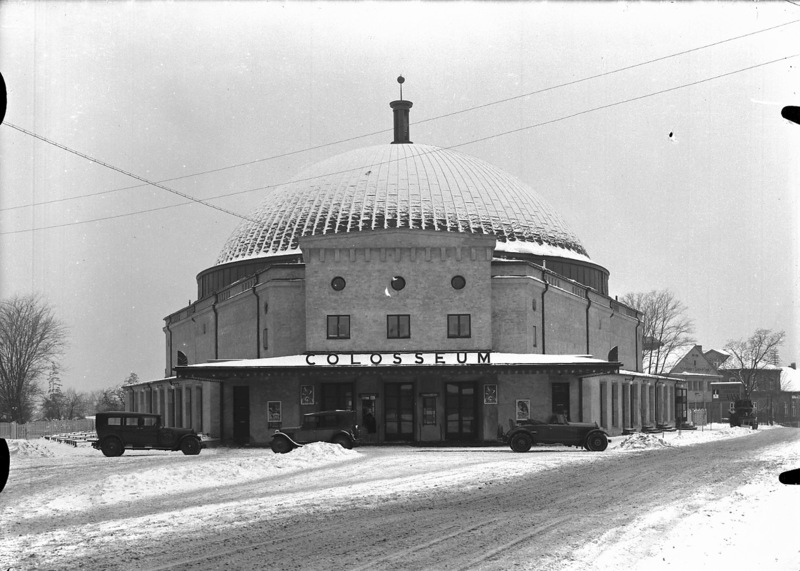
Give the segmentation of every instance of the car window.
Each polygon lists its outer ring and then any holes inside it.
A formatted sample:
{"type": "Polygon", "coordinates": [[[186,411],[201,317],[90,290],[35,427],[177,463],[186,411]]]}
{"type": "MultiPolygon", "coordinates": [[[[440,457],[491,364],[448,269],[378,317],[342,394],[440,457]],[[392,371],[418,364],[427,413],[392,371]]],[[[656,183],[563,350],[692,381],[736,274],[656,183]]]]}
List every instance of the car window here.
{"type": "Polygon", "coordinates": [[[119,417],[108,417],[107,420],[106,424],[109,426],[121,426],[122,424],[122,419],[119,417]]]}
{"type": "Polygon", "coordinates": [[[318,427],[318,421],[319,417],[315,416],[305,416],[303,422],[303,428],[308,429],[313,429],[318,427]]]}
{"type": "Polygon", "coordinates": [[[136,417],[126,417],[124,420],[124,425],[127,426],[138,426],[140,418],[136,417]]]}
{"type": "Polygon", "coordinates": [[[339,416],[335,415],[326,415],[320,418],[320,428],[335,428],[339,426],[339,416]]]}
{"type": "Polygon", "coordinates": [[[156,425],[158,419],[155,417],[143,417],[143,425],[146,427],[151,427],[156,425]]]}

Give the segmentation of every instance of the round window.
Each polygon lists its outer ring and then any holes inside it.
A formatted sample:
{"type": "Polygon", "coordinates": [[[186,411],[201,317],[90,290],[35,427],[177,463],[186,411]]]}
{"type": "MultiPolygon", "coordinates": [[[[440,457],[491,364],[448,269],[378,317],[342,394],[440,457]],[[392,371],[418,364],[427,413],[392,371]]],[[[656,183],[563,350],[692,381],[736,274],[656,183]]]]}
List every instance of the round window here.
{"type": "Polygon", "coordinates": [[[344,278],[338,276],[332,279],[331,284],[332,289],[336,291],[340,291],[344,289],[346,285],[344,278]]]}
{"type": "Polygon", "coordinates": [[[462,276],[456,276],[451,279],[451,284],[454,289],[459,290],[464,288],[466,284],[466,279],[462,276]]]}
{"type": "Polygon", "coordinates": [[[391,281],[391,286],[394,290],[399,291],[403,289],[406,285],[406,281],[401,276],[394,276],[391,281]]]}

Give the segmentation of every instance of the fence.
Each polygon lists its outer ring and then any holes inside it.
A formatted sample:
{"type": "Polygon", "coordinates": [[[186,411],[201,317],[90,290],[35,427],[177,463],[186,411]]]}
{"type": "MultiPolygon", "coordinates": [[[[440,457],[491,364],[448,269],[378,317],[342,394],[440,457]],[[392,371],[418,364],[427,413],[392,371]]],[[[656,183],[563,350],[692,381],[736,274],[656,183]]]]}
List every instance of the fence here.
{"type": "Polygon", "coordinates": [[[91,432],[95,430],[95,423],[94,419],[81,419],[79,420],[68,420],[40,421],[23,424],[11,423],[0,423],[0,438],[11,439],[29,439],[56,434],[74,432],[91,432]]]}
{"type": "Polygon", "coordinates": [[[707,423],[707,413],[706,409],[690,409],[689,412],[689,421],[696,426],[705,426],[707,423]]]}

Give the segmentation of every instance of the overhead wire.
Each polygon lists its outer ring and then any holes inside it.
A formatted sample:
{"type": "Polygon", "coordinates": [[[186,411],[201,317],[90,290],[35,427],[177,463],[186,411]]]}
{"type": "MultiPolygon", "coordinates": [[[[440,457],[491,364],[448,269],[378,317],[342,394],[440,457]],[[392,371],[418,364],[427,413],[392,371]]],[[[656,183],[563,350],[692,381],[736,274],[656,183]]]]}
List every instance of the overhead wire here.
{"type": "Polygon", "coordinates": [[[115,166],[82,152],[76,150],[38,134],[13,124],[6,122],[5,124],[11,128],[54,146],[72,154],[79,156],[89,161],[138,180],[189,200],[242,219],[254,221],[247,217],[219,206],[208,203],[205,200],[196,198],[183,192],[172,189],[156,181],[152,181],[146,178],[131,172],[115,166]]]}
{"type": "MultiPolygon", "coordinates": [[[[678,52],[601,73],[514,96],[415,121],[414,125],[418,125],[501,104],[608,76],[713,47],[748,37],[771,31],[798,23],[799,19],[776,25],[678,52]]],[[[369,137],[390,132],[393,129],[384,129],[292,151],[217,168],[160,180],[159,184],[215,173],[287,157],[369,137]]],[[[29,204],[0,208],[0,212],[86,198],[147,186],[151,183],[122,187],[74,197],[69,197],[29,204]]]]}
{"type": "MultiPolygon", "coordinates": [[[[590,113],[614,107],[708,82],[794,58],[800,56],[798,53],[702,79],[676,86],[588,109],[553,119],[471,140],[446,147],[442,147],[422,154],[437,152],[456,148],[523,131],[548,125],[590,113]]],[[[256,191],[279,187],[286,182],[219,195],[201,200],[163,186],[157,183],[149,183],[189,199],[192,201],[162,207],[96,219],[22,230],[1,232],[0,235],[24,233],[34,231],[51,229],[140,214],[196,203],[202,204],[247,220],[253,222],[252,218],[246,217],[208,203],[208,201],[256,191]]],[[[99,161],[60,144],[55,144],[59,147],[84,157],[92,161],[140,180],[146,180],[141,177],[99,161]]],[[[373,164],[341,171],[333,172],[304,179],[295,179],[291,182],[303,182],[361,169],[376,165],[373,164]]],[[[41,140],[54,144],[43,137],[37,136],[41,140]]],[[[12,125],[8,125],[17,129],[21,129],[12,125]]]]}

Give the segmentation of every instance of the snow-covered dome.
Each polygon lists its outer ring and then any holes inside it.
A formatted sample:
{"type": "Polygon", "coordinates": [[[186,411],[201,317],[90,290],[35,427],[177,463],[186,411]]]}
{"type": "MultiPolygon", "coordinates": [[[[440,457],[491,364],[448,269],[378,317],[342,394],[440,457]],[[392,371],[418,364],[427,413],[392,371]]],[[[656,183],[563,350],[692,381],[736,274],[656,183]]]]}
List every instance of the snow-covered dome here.
{"type": "Polygon", "coordinates": [[[402,228],[493,235],[497,238],[496,251],[590,261],[582,244],[551,206],[539,194],[516,178],[483,161],[457,151],[409,143],[379,145],[350,151],[315,164],[301,172],[290,182],[268,192],[257,211],[239,226],[228,240],[216,261],[217,265],[238,261],[300,253],[298,242],[299,237],[391,228],[402,228]]]}

